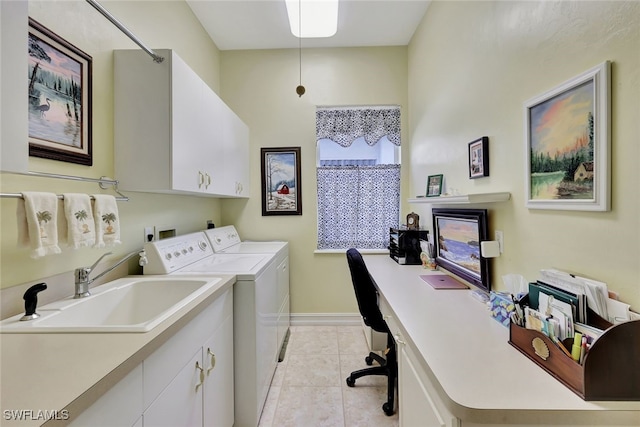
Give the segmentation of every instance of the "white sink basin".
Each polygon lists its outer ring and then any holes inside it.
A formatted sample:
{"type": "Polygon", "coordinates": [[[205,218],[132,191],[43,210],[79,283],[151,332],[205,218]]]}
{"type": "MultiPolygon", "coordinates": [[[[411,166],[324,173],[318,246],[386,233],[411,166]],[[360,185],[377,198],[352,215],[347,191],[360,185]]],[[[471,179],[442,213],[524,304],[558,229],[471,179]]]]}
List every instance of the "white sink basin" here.
{"type": "Polygon", "coordinates": [[[217,284],[222,279],[213,277],[199,278],[174,278],[128,277],[114,281],[95,289],[93,296],[80,299],[69,298],[46,305],[35,310],[42,317],[29,321],[19,321],[21,315],[0,322],[0,333],[50,333],[121,332],[148,332],[164,320],[217,284]]]}

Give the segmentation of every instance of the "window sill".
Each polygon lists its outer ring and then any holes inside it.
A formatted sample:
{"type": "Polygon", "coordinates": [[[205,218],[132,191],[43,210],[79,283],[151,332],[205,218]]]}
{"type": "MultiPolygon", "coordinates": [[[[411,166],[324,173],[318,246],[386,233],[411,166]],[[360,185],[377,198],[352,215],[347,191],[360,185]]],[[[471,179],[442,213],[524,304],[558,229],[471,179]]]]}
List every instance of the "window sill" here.
{"type": "MultiPolygon", "coordinates": [[[[343,249],[321,249],[323,250],[318,249],[314,250],[314,254],[344,254],[349,249],[347,248],[343,249]]],[[[389,254],[389,249],[357,249],[362,254],[389,254]]]]}

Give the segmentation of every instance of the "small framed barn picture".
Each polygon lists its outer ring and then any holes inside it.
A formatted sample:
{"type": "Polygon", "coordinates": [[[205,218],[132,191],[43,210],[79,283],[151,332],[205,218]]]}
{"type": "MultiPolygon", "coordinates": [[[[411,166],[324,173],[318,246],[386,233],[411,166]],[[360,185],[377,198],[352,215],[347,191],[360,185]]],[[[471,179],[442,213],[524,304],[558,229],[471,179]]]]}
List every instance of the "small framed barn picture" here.
{"type": "Polygon", "coordinates": [[[91,128],[92,76],[92,58],[33,19],[29,18],[28,45],[28,124],[29,156],[38,157],[90,166],[92,165],[92,132],[91,128]]]}
{"type": "Polygon", "coordinates": [[[534,209],[610,211],[610,62],[607,61],[525,103],[526,143],[526,207],[534,209]]]}
{"type": "Polygon", "coordinates": [[[300,147],[279,147],[277,148],[261,148],[261,179],[262,201],[262,216],[277,215],[302,215],[301,192],[301,184],[300,147]]]}

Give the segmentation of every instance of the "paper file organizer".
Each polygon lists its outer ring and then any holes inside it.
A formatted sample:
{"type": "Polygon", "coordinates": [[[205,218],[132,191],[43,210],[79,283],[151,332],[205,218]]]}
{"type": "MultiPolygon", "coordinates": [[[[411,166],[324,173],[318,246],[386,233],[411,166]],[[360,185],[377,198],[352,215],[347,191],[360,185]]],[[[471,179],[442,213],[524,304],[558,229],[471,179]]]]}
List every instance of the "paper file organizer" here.
{"type": "MultiPolygon", "coordinates": [[[[511,323],[509,343],[531,360],[583,399],[589,401],[597,400],[604,401],[640,401],[640,320],[630,321],[616,325],[612,325],[589,309],[587,315],[588,324],[605,330],[601,336],[594,342],[581,365],[562,352],[560,348],[541,332],[524,328],[511,323]]],[[[569,338],[563,342],[570,348],[573,339],[569,338]]]]}

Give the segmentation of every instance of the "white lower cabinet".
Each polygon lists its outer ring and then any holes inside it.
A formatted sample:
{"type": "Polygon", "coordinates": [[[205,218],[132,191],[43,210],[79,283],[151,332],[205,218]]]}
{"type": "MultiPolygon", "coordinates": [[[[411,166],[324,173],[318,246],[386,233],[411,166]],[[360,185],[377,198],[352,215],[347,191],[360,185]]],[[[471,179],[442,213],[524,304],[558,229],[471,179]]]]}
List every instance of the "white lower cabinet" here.
{"type": "Polygon", "coordinates": [[[143,406],[142,363],[135,368],[92,405],[80,414],[70,413],[70,421],[69,426],[78,427],[107,425],[105,426],[134,426],[139,427],[136,421],[140,422],[143,406]]]}
{"type": "Polygon", "coordinates": [[[204,374],[202,370],[202,349],[198,348],[190,360],[162,392],[144,412],[143,417],[143,427],[173,427],[177,426],[190,427],[203,426],[203,386],[204,374]]]}
{"type": "Polygon", "coordinates": [[[232,427],[234,423],[233,289],[229,289],[195,317],[92,405],[76,417],[72,415],[71,425],[75,427],[124,426],[145,427],[174,426],[189,427],[232,427]]]}
{"type": "Polygon", "coordinates": [[[381,296],[379,302],[380,309],[395,339],[398,358],[398,394],[397,405],[399,416],[399,427],[461,427],[461,422],[446,407],[435,386],[421,366],[411,346],[404,340],[402,332],[388,304],[381,296]]]}
{"type": "Polygon", "coordinates": [[[204,427],[228,427],[234,425],[234,379],[233,346],[228,344],[233,343],[233,316],[228,316],[220,327],[207,341],[203,349],[203,365],[205,370],[204,391],[204,427]]]}
{"type": "Polygon", "coordinates": [[[405,427],[457,427],[461,425],[458,419],[447,410],[426,374],[419,365],[410,347],[405,344],[398,343],[398,362],[399,366],[398,377],[398,383],[399,425],[405,427]]]}

